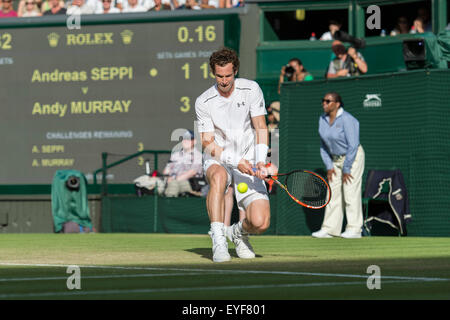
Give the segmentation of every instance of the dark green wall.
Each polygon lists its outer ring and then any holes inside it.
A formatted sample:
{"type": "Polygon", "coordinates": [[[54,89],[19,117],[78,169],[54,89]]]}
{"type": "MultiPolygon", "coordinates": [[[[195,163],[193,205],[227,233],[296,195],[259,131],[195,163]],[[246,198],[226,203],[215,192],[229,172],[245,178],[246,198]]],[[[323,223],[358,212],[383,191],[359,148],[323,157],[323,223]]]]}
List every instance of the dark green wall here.
{"type": "MultiPolygon", "coordinates": [[[[139,198],[130,194],[129,196],[108,196],[102,198],[102,208],[101,231],[106,232],[159,233],[207,234],[210,228],[205,198],[191,197],[168,198],[164,197],[157,197],[150,195],[139,198]]],[[[271,225],[265,234],[275,234],[276,230],[277,210],[277,195],[271,195],[271,225]]],[[[239,214],[236,206],[234,206],[231,223],[238,221],[239,214]]]]}
{"type": "MultiPolygon", "coordinates": [[[[369,169],[400,169],[404,176],[409,195],[412,220],[407,228],[409,236],[450,236],[450,198],[447,191],[450,187],[450,141],[449,110],[450,90],[450,70],[424,70],[420,71],[321,81],[292,83],[284,85],[281,103],[280,144],[280,171],[287,172],[293,169],[309,169],[324,174],[324,166],[319,154],[320,142],[318,131],[318,118],[323,111],[320,101],[326,92],[335,91],[341,95],[345,105],[344,109],[356,117],[360,123],[360,140],[365,152],[365,176],[369,169]],[[363,102],[368,94],[378,94],[383,104],[378,107],[366,107],[363,102]]],[[[278,201],[277,234],[309,234],[319,228],[323,213],[303,210],[305,214],[293,214],[301,210],[282,194],[278,201]]]]}

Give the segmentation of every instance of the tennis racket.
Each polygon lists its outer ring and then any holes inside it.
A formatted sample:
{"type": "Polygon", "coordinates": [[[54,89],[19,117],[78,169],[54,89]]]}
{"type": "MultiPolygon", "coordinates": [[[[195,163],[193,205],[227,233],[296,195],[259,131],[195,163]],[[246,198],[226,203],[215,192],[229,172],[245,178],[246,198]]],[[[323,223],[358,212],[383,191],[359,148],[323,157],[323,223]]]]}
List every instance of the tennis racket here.
{"type": "Polygon", "coordinates": [[[325,207],[329,203],[331,196],[331,190],[329,185],[323,177],[313,172],[306,170],[295,170],[285,174],[278,174],[275,176],[267,176],[279,186],[297,203],[307,208],[314,209],[320,209],[325,207]],[[279,178],[283,179],[283,182],[280,182],[279,178]]]}

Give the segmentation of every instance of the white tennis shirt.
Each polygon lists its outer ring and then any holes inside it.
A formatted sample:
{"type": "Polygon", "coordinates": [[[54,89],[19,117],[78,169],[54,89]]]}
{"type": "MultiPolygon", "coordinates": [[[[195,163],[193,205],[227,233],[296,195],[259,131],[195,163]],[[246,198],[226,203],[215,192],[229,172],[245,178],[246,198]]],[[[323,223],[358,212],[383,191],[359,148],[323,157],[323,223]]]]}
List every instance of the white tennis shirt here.
{"type": "MultiPolygon", "coordinates": [[[[266,111],[264,97],[261,89],[258,84],[254,81],[236,77],[233,91],[230,97],[226,98],[220,95],[216,85],[212,86],[198,97],[195,104],[195,108],[197,119],[197,124],[199,132],[215,132],[215,143],[226,150],[232,149],[234,154],[241,158],[251,161],[255,159],[254,150],[256,143],[254,129],[251,122],[251,118],[258,116],[265,115],[266,111]]],[[[205,161],[209,156],[205,155],[205,161]]]]}

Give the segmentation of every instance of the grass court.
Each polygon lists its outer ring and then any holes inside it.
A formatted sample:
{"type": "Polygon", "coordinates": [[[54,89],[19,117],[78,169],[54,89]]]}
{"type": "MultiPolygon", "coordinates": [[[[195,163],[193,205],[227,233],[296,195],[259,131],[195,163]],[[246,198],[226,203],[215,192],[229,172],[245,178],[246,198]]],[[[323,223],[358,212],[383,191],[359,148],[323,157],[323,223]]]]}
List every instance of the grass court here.
{"type": "Polygon", "coordinates": [[[318,239],[300,236],[251,236],[251,242],[258,257],[249,261],[236,257],[233,244],[228,243],[232,261],[223,263],[212,263],[211,239],[206,235],[166,234],[0,234],[0,300],[45,299],[79,299],[88,300],[95,299],[206,300],[263,300],[356,299],[360,300],[387,299],[420,299],[431,300],[450,299],[450,238],[402,237],[365,237],[361,239],[318,239]],[[68,290],[67,283],[73,273],[66,273],[69,265],[80,266],[80,289],[68,290]],[[374,265],[380,268],[380,289],[368,289],[368,283],[375,283],[374,274],[368,271],[368,267],[374,265]]]}

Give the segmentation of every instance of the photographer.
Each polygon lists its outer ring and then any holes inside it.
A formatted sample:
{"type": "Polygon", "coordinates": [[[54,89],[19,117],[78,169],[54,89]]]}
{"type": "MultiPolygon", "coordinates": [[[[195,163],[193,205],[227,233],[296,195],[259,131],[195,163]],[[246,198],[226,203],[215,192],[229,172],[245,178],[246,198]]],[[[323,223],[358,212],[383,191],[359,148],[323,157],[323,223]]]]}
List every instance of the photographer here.
{"type": "Polygon", "coordinates": [[[288,64],[282,67],[281,70],[278,87],[278,92],[280,95],[281,86],[284,81],[285,81],[285,77],[286,77],[288,81],[297,81],[312,80],[312,75],[309,74],[304,67],[300,59],[296,58],[293,58],[289,60],[288,64]]]}
{"type": "Polygon", "coordinates": [[[347,50],[341,41],[335,40],[332,44],[332,50],[336,57],[330,62],[329,67],[327,73],[327,78],[345,77],[356,76],[367,73],[368,69],[367,64],[364,59],[361,53],[357,52],[355,48],[351,47],[347,50]]]}

